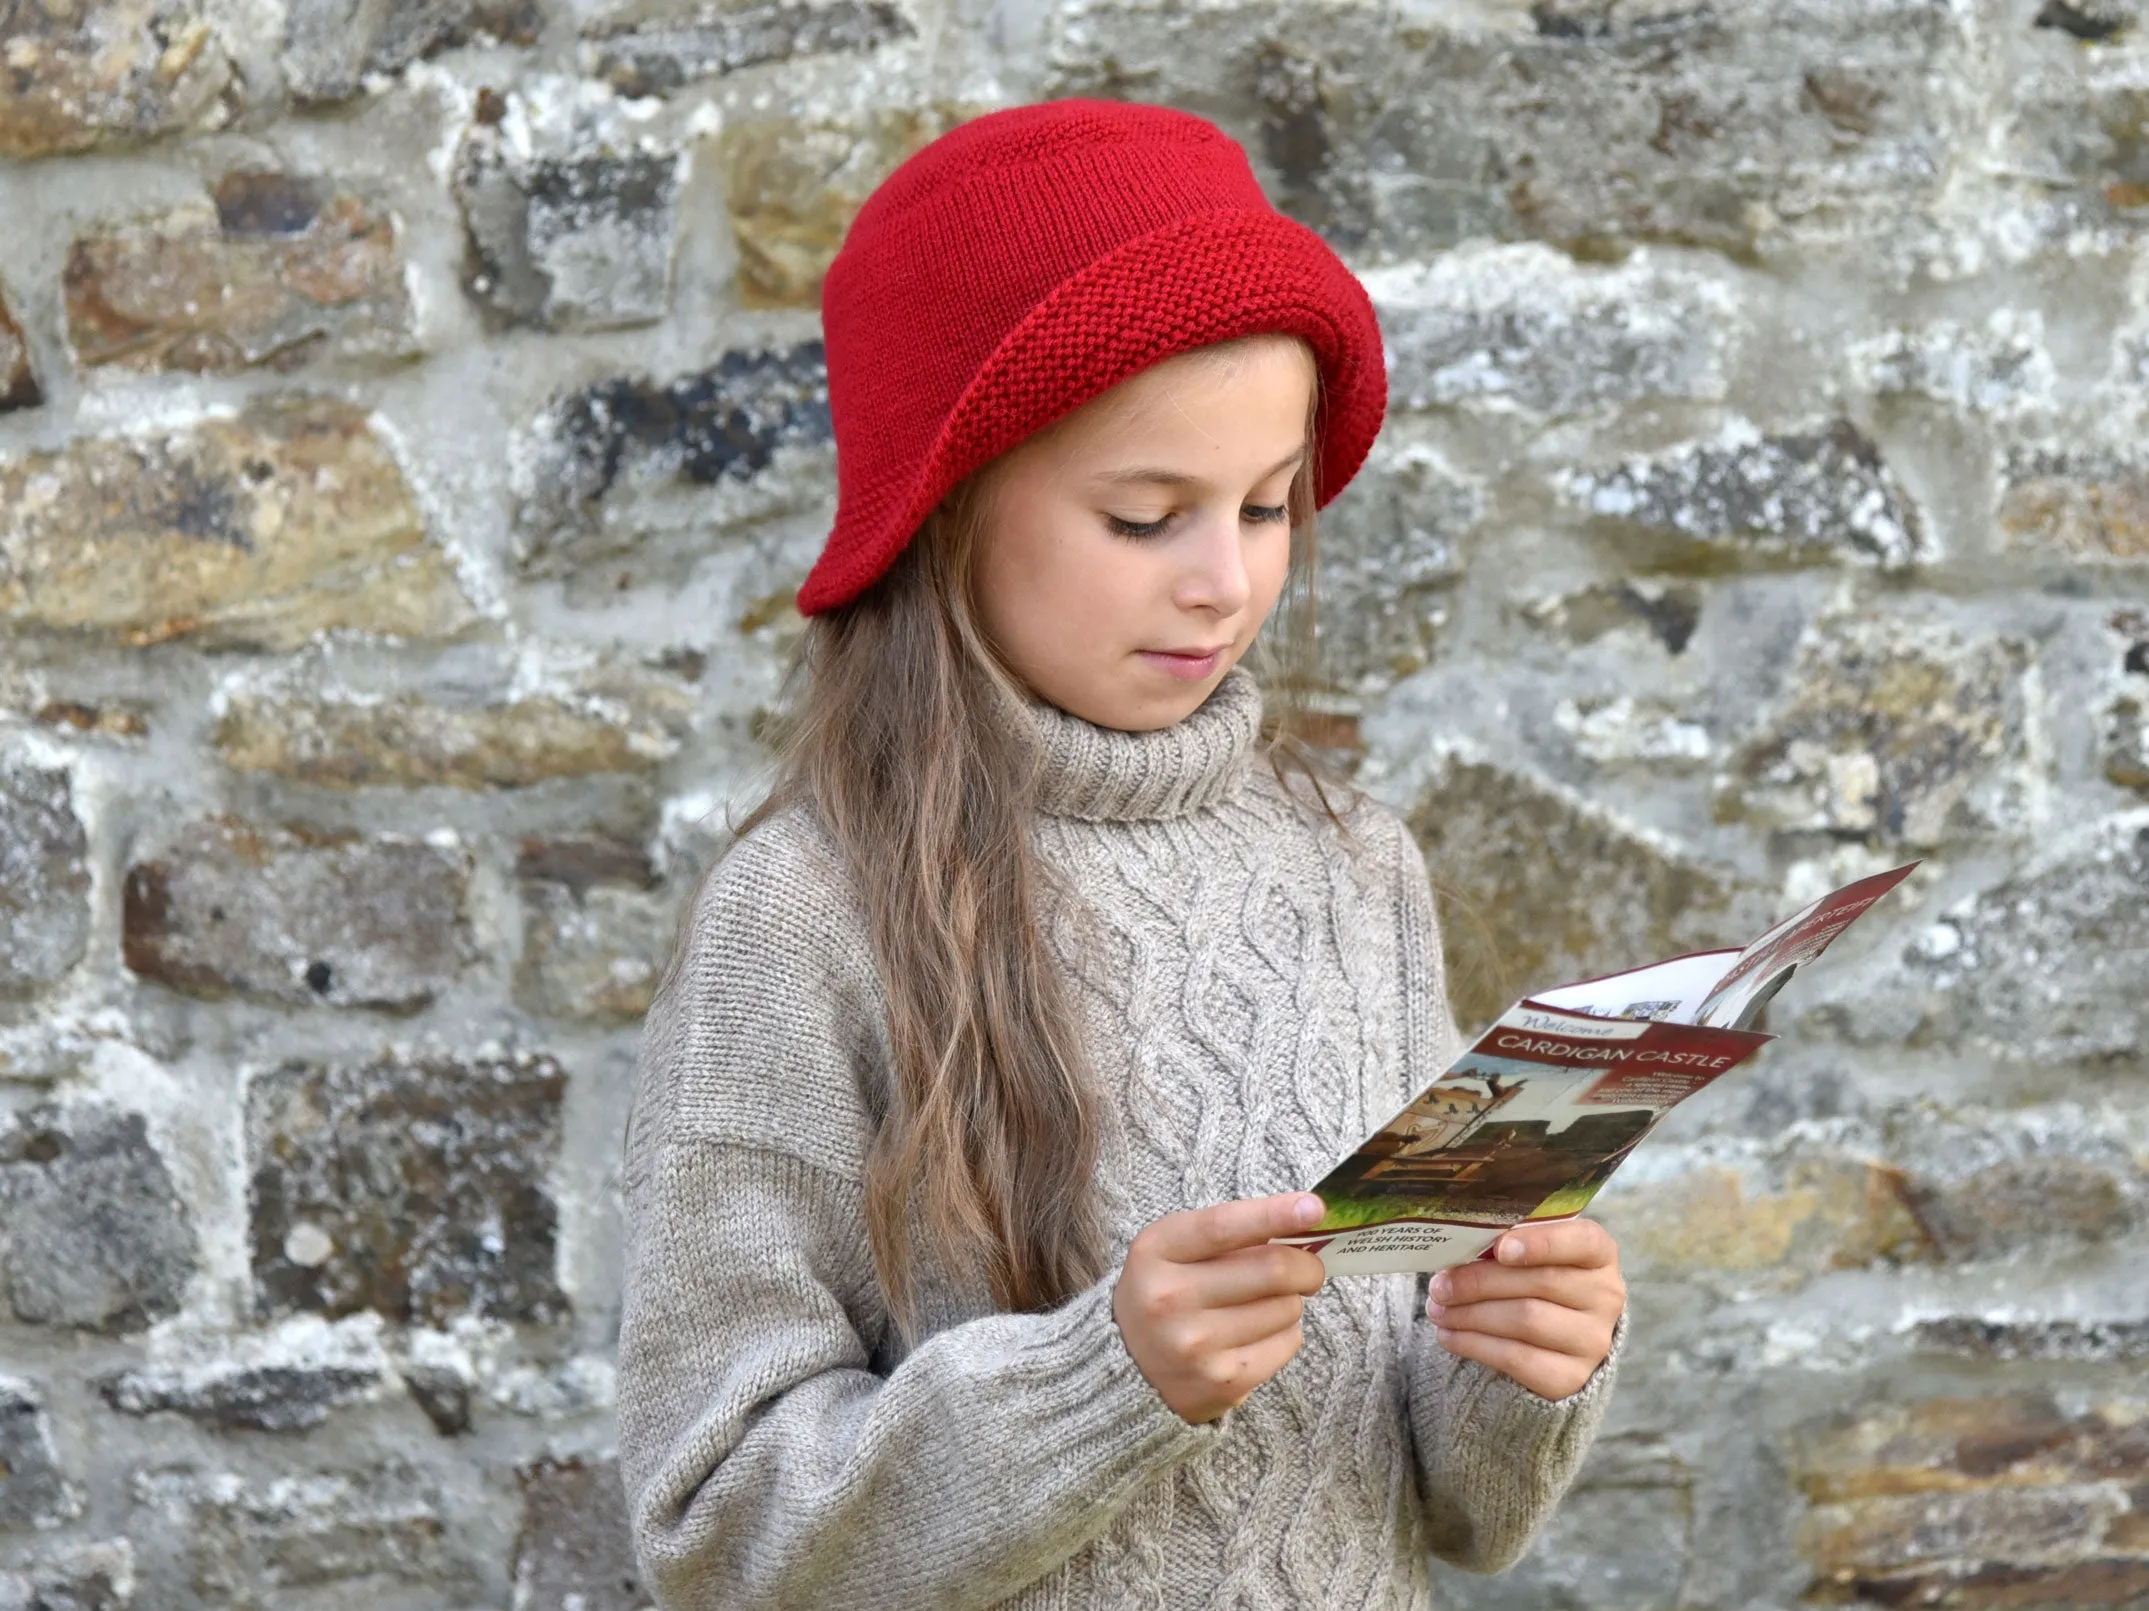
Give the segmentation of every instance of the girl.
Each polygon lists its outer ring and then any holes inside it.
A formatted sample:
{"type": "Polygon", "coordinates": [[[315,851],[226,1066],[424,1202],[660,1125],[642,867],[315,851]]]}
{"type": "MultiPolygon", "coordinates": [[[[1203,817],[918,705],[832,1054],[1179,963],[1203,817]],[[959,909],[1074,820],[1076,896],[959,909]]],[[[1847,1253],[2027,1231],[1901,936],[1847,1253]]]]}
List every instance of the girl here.
{"type": "Polygon", "coordinates": [[[1393,814],[1319,777],[1241,660],[1281,602],[1279,634],[1303,648],[1312,515],[1355,474],[1382,420],[1381,338],[1364,291],[1318,237],[1269,208],[1239,147],[1206,121],[1162,108],[1067,100],[981,116],[911,157],[865,204],[827,278],[823,307],[840,487],[836,527],[802,590],[804,683],[773,790],[699,888],[647,1021],[626,1157],[627,1260],[619,1355],[619,1446],[639,1555],[665,1611],[758,1607],[1424,1607],[1429,1553],[1480,1571],[1514,1561],[1569,1481],[1606,1403],[1625,1303],[1611,1239],[1581,1220],[1510,1232],[1499,1259],[1435,1277],[1425,1316],[1403,1278],[1324,1279],[1318,1257],[1268,1240],[1312,1223],[1319,1201],[1299,1190],[1444,1067],[1456,1049],[1424,862],[1393,814]]]}

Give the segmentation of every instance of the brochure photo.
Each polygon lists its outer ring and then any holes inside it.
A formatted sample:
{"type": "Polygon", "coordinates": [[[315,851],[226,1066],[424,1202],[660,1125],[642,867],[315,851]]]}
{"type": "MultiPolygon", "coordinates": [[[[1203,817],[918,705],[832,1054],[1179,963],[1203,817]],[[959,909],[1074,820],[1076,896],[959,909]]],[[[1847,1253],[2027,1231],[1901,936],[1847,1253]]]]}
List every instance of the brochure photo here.
{"type": "Polygon", "coordinates": [[[1483,1256],[1504,1230],[1524,1221],[1564,1218],[1579,1212],[1669,1110],[1742,1063],[1772,1037],[1748,1027],[1789,978],[1917,866],[1915,862],[1842,886],[1778,923],[1744,949],[1698,953],[1541,993],[1513,1005],[1434,1082],[1312,1187],[1328,1210],[1311,1232],[1282,1240],[1317,1251],[1334,1275],[1435,1270],[1483,1256]]]}

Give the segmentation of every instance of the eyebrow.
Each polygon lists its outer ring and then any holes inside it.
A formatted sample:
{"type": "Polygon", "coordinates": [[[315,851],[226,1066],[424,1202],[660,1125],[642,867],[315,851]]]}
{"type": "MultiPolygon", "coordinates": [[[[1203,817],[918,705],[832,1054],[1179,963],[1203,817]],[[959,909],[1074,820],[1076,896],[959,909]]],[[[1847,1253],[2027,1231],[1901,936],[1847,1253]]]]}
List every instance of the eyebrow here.
{"type": "MultiPolygon", "coordinates": [[[[1133,466],[1098,473],[1091,479],[1108,484],[1150,484],[1171,487],[1183,487],[1202,484],[1203,477],[1159,466],[1133,466]]],[[[1300,461],[1306,456],[1307,448],[1301,445],[1258,477],[1263,480],[1300,461]]]]}

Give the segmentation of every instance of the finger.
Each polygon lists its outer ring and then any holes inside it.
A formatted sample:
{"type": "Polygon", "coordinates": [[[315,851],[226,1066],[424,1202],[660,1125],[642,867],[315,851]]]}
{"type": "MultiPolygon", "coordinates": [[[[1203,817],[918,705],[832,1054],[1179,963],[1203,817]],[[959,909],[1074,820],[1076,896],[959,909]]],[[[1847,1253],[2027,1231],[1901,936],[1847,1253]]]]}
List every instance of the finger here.
{"type": "Polygon", "coordinates": [[[1164,1216],[1148,1228],[1156,1253],[1173,1262],[1199,1262],[1242,1248],[1260,1245],[1275,1237],[1303,1233],[1326,1212],[1319,1198],[1312,1193],[1292,1192],[1262,1198],[1238,1200],[1164,1216]]]}
{"type": "Polygon", "coordinates": [[[1181,1266],[1179,1274],[1190,1303],[1201,1308],[1221,1308],[1281,1294],[1308,1296],[1320,1289],[1326,1279],[1326,1267],[1317,1255],[1301,1248],[1265,1243],[1256,1247],[1236,1250],[1213,1259],[1181,1266]]]}
{"type": "Polygon", "coordinates": [[[1299,1350],[1303,1342],[1302,1328],[1294,1327],[1234,1350],[1221,1357],[1210,1377],[1214,1388],[1228,1403],[1236,1404],[1282,1369],[1299,1350]]]}
{"type": "Polygon", "coordinates": [[[1479,1262],[1438,1273],[1430,1284],[1429,1295],[1433,1302],[1450,1306],[1507,1298],[1540,1297],[1577,1309],[1596,1309],[1608,1302],[1619,1302],[1625,1289],[1616,1272],[1603,1268],[1578,1268],[1570,1266],[1511,1267],[1479,1262]]]}
{"type": "Polygon", "coordinates": [[[1586,1219],[1519,1225],[1502,1235],[1495,1247],[1496,1262],[1503,1266],[1548,1266],[1559,1265],[1592,1268],[1617,1264],[1617,1245],[1602,1225],[1586,1219]]]}
{"type": "Polygon", "coordinates": [[[1438,1335],[1441,1346],[1457,1357],[1477,1361],[1513,1379],[1541,1397],[1554,1400],[1566,1398],[1586,1385],[1595,1367],[1567,1355],[1549,1352],[1509,1338],[1443,1328],[1438,1335]]]}
{"type": "Polygon", "coordinates": [[[1280,1295],[1206,1312],[1197,1323],[1201,1347],[1210,1352],[1245,1348],[1298,1327],[1302,1320],[1303,1300],[1294,1295],[1280,1295]]]}
{"type": "Polygon", "coordinates": [[[1508,1339],[1580,1358],[1601,1359],[1608,1344],[1610,1329],[1602,1317],[1538,1299],[1526,1298],[1444,1307],[1433,1319],[1440,1328],[1508,1339]]]}

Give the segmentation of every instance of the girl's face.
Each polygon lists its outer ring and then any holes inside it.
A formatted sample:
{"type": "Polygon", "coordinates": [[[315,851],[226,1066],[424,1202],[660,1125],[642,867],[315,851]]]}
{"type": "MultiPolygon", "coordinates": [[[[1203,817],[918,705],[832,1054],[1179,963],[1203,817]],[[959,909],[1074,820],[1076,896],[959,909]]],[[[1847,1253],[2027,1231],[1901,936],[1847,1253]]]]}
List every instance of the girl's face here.
{"type": "Polygon", "coordinates": [[[1221,353],[1196,349],[1157,363],[1034,435],[994,464],[976,580],[983,628],[1011,668],[1036,696],[1092,723],[1131,731],[1168,727],[1196,709],[1249,647],[1284,587],[1291,547],[1286,493],[1303,460],[1315,375],[1311,351],[1294,337],[1264,336],[1221,353]]]}

